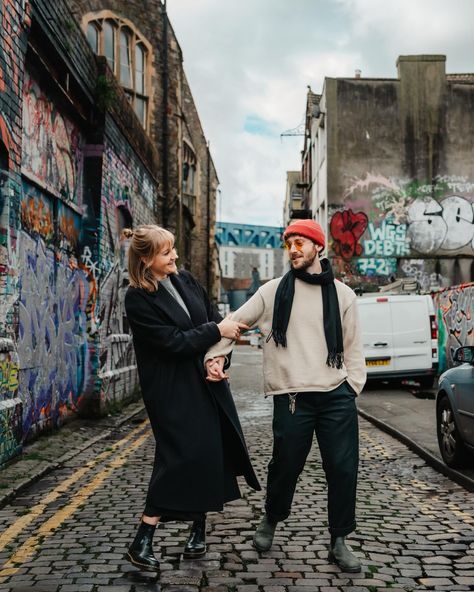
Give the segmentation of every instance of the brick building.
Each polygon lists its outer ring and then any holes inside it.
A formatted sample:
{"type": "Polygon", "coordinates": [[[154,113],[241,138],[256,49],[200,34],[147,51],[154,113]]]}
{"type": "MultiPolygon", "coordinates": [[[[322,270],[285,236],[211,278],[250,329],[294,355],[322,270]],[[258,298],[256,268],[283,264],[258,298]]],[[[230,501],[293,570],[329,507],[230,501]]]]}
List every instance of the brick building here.
{"type": "Polygon", "coordinates": [[[329,254],[340,276],[353,285],[386,284],[391,277],[415,277],[425,290],[471,281],[473,275],[474,241],[474,74],[446,74],[444,55],[399,56],[397,78],[383,79],[362,78],[359,71],[354,78],[326,78],[321,96],[309,90],[307,98],[306,127],[302,164],[302,181],[305,191],[301,209],[325,226],[329,239],[329,254]]]}
{"type": "Polygon", "coordinates": [[[160,2],[132,2],[110,3],[107,7],[63,0],[10,0],[1,6],[0,66],[0,464],[21,450],[22,442],[59,425],[76,412],[96,414],[121,404],[137,390],[137,379],[134,355],[123,307],[123,294],[127,284],[125,265],[126,245],[120,238],[122,228],[152,222],[163,224],[176,231],[183,261],[212,292],[216,292],[216,262],[212,247],[217,177],[184,72],[180,49],[160,2]],[[108,53],[111,38],[115,62],[108,53]]]}

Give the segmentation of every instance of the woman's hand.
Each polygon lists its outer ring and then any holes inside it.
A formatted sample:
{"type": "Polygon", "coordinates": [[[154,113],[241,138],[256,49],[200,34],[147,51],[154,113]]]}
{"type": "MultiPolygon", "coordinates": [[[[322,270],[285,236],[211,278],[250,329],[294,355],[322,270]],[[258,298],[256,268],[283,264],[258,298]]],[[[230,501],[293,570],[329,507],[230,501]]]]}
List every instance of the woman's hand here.
{"type": "Polygon", "coordinates": [[[241,330],[248,330],[250,327],[244,323],[231,320],[229,314],[226,318],[217,325],[221,334],[221,337],[225,337],[229,339],[235,340],[239,338],[241,330]]]}
{"type": "Polygon", "coordinates": [[[208,381],[217,382],[230,377],[225,373],[223,369],[225,360],[225,356],[220,356],[215,358],[208,360],[205,364],[207,372],[207,376],[206,378],[208,381]]]}

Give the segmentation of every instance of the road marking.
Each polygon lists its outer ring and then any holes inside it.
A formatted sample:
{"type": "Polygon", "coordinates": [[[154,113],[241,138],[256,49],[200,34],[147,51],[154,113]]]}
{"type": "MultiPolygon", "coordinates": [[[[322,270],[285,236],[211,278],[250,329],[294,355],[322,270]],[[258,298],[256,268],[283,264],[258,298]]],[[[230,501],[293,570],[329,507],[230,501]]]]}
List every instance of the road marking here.
{"type": "Polygon", "coordinates": [[[0,536],[0,552],[30,524],[39,516],[43,513],[46,507],[62,495],[76,482],[99,463],[114,453],[119,448],[123,446],[147,425],[149,420],[144,420],[140,425],[132,430],[127,436],[113,444],[110,450],[100,453],[94,460],[90,461],[83,467],[79,469],[72,475],[50,492],[26,514],[20,517],[7,528],[0,536]]]}
{"type": "Polygon", "coordinates": [[[4,565],[0,572],[0,578],[13,575],[21,568],[21,564],[24,563],[33,556],[38,546],[47,538],[53,535],[55,531],[64,521],[72,516],[76,511],[99,487],[107,477],[111,475],[114,470],[124,465],[127,459],[135,450],[141,446],[150,435],[150,431],[147,431],[133,442],[117,457],[113,459],[107,467],[103,469],[86,485],[76,494],[71,502],[60,509],[37,529],[36,534],[32,535],[24,542],[4,565]]]}

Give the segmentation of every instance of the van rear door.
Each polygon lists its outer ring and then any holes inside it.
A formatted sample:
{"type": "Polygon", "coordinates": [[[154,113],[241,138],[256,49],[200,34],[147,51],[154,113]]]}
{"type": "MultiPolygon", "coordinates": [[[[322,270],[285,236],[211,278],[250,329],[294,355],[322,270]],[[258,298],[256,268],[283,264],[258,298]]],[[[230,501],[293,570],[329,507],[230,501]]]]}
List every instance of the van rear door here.
{"type": "Polygon", "coordinates": [[[431,336],[430,317],[426,297],[418,295],[390,296],[391,319],[393,330],[393,369],[398,372],[406,370],[417,370],[430,369],[432,365],[432,357],[431,336]]]}
{"type": "Polygon", "coordinates": [[[393,358],[393,343],[392,320],[390,312],[389,297],[363,297],[358,299],[360,322],[361,327],[364,353],[366,360],[366,365],[368,374],[375,373],[394,371],[393,358]]]}

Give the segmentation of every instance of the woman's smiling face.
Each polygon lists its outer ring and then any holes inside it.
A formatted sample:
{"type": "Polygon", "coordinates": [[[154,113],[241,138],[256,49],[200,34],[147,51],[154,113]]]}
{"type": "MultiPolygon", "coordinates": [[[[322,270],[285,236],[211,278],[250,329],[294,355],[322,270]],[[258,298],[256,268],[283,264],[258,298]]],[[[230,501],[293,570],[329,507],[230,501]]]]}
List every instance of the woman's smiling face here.
{"type": "Polygon", "coordinates": [[[158,279],[163,279],[169,275],[177,272],[176,260],[179,258],[173,244],[169,243],[158,253],[154,257],[149,268],[153,274],[158,279]]]}

